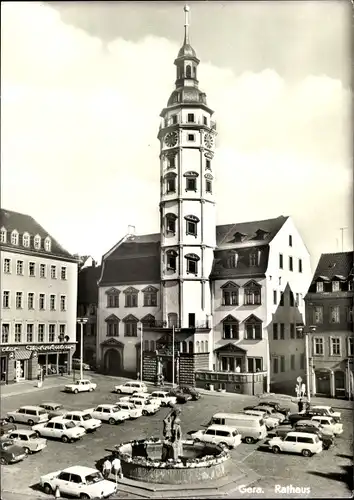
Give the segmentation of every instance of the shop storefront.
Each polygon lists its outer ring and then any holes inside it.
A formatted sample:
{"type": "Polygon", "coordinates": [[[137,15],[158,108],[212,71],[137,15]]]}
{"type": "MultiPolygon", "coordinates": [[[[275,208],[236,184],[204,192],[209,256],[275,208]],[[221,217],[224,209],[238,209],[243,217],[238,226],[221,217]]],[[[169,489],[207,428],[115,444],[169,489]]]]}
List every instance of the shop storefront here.
{"type": "Polygon", "coordinates": [[[54,375],[71,372],[72,357],[77,344],[52,344],[36,345],[32,344],[28,345],[14,346],[6,346],[0,347],[0,354],[1,382],[6,383],[20,382],[22,380],[30,380],[37,379],[41,371],[45,376],[54,375]]]}

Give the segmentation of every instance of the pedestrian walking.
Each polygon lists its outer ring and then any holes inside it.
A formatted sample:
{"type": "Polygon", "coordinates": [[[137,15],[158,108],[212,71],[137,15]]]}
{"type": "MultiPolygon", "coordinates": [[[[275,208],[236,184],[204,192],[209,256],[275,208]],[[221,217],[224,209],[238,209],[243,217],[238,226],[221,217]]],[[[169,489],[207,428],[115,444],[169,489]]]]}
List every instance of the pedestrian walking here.
{"type": "Polygon", "coordinates": [[[109,459],[107,458],[104,463],[103,466],[103,475],[105,479],[108,479],[109,475],[110,476],[112,468],[112,465],[109,459]]]}
{"type": "Polygon", "coordinates": [[[112,471],[115,476],[116,482],[118,477],[121,478],[123,477],[122,473],[121,462],[119,458],[117,456],[112,462],[112,471]]]}
{"type": "Polygon", "coordinates": [[[298,410],[300,414],[302,412],[304,407],[304,404],[301,398],[298,402],[298,410]]]}

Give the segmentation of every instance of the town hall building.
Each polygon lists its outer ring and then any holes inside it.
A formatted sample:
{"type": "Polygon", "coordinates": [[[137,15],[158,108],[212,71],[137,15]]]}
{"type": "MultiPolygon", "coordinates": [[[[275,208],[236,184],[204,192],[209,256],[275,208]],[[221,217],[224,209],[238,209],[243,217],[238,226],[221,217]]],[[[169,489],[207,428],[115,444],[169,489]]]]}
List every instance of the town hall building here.
{"type": "Polygon", "coordinates": [[[101,371],[106,373],[142,376],[143,380],[154,380],[161,372],[167,380],[177,383],[242,393],[253,394],[276,388],[295,387],[297,377],[305,373],[304,340],[297,335],[296,325],[303,323],[304,303],[303,299],[311,280],[310,255],[291,218],[282,216],[266,220],[216,225],[215,172],[214,163],[216,127],[205,93],[199,89],[198,74],[199,60],[189,41],[188,7],[185,7],[185,31],[184,42],[174,63],[176,67],[175,88],[162,112],[158,138],[160,142],[160,233],[138,236],[131,231],[103,256],[99,281],[97,320],[97,363],[101,371]]]}

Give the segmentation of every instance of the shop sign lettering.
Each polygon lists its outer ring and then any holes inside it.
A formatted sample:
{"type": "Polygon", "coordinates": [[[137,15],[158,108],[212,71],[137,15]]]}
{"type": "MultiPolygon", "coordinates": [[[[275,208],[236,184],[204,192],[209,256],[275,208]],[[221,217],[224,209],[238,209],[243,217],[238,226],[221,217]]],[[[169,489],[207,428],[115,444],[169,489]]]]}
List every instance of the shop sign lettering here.
{"type": "MultiPolygon", "coordinates": [[[[31,345],[21,346],[23,347],[27,350],[32,351],[57,351],[70,350],[74,348],[75,347],[71,345],[59,344],[61,345],[56,345],[52,344],[54,345],[31,345]]],[[[0,352],[14,352],[20,349],[20,347],[16,346],[5,346],[0,348],[0,352]]]]}
{"type": "Polygon", "coordinates": [[[19,349],[19,347],[10,346],[6,346],[1,348],[1,352],[13,352],[19,349]]]}

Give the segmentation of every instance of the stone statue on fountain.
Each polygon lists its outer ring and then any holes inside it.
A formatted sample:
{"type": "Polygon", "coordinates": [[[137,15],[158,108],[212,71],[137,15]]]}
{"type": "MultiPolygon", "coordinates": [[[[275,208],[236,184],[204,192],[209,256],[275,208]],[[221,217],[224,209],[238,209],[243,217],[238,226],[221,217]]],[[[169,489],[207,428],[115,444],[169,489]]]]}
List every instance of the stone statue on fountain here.
{"type": "Polygon", "coordinates": [[[172,407],[170,412],[163,421],[164,427],[163,431],[164,439],[162,450],[162,461],[166,461],[170,459],[177,460],[181,456],[183,451],[182,444],[182,434],[179,415],[180,415],[181,411],[179,408],[174,405],[169,405],[172,407]]]}

